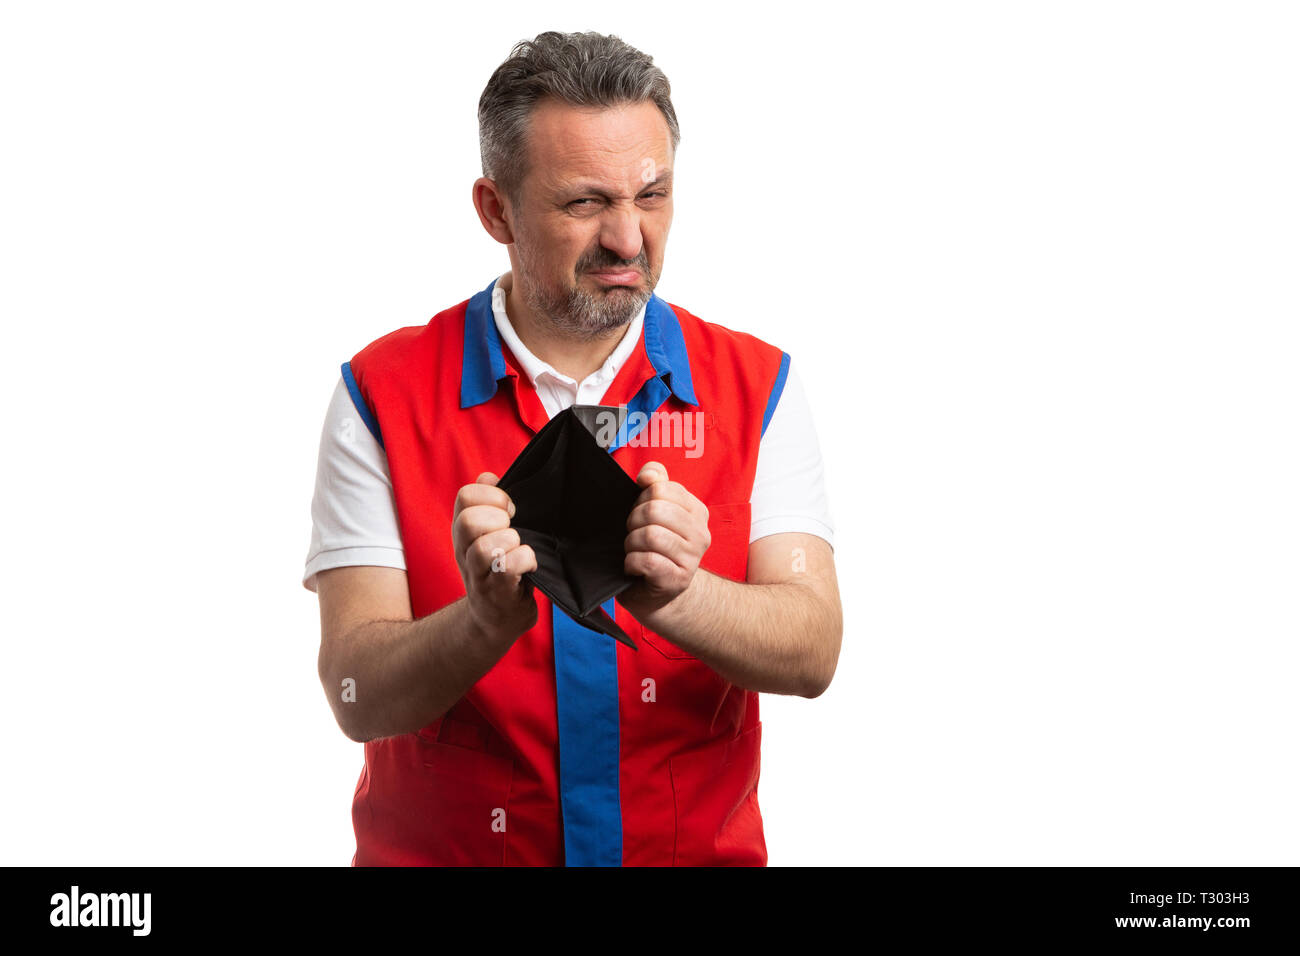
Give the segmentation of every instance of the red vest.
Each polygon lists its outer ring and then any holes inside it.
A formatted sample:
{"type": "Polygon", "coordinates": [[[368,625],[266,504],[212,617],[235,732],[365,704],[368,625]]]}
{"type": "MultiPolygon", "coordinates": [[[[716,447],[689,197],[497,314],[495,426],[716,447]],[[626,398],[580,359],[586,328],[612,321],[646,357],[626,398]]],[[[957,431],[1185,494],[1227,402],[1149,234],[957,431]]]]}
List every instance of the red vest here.
{"type": "MultiPolygon", "coordinates": [[[[352,808],[357,847],[353,865],[564,865],[557,748],[557,705],[550,601],[538,590],[539,621],[442,717],[417,732],[369,741],[352,808]]],[[[475,296],[434,316],[427,325],[396,330],[363,348],[343,369],[359,413],[386,448],[415,618],[425,617],[466,594],[452,550],[451,521],[456,491],[485,470],[501,475],[548,418],[535,389],[500,339],[490,312],[492,284],[475,296]]],[[[698,660],[649,630],[618,604],[614,618],[640,649],[617,645],[619,791],[624,865],[765,865],[767,856],[757,796],[761,729],[757,693],[734,686],[698,660]]],[[[700,567],[740,582],[746,579],[752,489],[760,440],[784,384],[788,355],[753,336],[710,323],[652,296],[637,346],[608,387],[601,404],[654,405],[650,424],[611,455],[633,478],[646,461],[656,460],[708,507],[711,544],[700,567]],[[668,413],[695,416],[694,444],[670,441],[670,427],[685,422],[668,413]]]]}

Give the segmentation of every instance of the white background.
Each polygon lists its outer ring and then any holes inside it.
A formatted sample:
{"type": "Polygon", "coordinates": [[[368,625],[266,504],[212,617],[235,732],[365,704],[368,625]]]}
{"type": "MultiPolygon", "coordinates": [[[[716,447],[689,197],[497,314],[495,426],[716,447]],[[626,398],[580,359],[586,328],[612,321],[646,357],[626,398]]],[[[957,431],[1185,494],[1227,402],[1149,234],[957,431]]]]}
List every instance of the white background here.
{"type": "Polygon", "coordinates": [[[0,17],[0,260],[5,369],[2,862],[52,864],[348,864],[354,848],[349,807],[363,752],[336,728],[316,675],[317,600],[300,586],[319,431],[340,363],[387,330],[417,324],[480,290],[509,263],[472,213],[477,97],[514,42],[548,29],[612,32],[653,55],[670,77],[681,125],[674,226],[658,294],[704,317],[777,343],[800,363],[825,456],[845,614],[843,652],[833,686],[818,700],[765,696],[761,800],[772,864],[1298,864],[1297,673],[1300,454],[1297,450],[1300,30],[1287,3],[1089,3],[698,4],[419,4],[227,3],[6,4],[0,17]]]}

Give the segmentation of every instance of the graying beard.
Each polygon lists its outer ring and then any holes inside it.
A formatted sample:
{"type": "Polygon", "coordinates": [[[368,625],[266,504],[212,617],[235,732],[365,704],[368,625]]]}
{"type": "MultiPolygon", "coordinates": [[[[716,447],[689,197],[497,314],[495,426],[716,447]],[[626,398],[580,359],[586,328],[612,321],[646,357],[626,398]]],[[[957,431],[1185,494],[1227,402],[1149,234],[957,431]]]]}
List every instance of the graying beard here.
{"type": "Polygon", "coordinates": [[[549,298],[531,293],[528,295],[530,308],[545,317],[553,329],[569,336],[584,341],[600,338],[612,331],[626,325],[648,301],[649,295],[639,290],[625,308],[619,308],[613,303],[607,304],[584,290],[578,289],[570,293],[558,307],[549,298]]]}

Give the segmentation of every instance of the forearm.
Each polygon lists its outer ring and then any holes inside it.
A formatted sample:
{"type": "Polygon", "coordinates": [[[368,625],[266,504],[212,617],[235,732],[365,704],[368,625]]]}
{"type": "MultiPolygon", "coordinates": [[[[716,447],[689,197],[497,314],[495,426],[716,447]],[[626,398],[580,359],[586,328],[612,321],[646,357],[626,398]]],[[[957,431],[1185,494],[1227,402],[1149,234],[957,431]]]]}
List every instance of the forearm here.
{"type": "Polygon", "coordinates": [[[646,626],[705,663],[735,685],[754,691],[815,697],[822,693],[831,680],[838,655],[841,626],[838,600],[830,601],[813,583],[756,584],[736,582],[698,568],[688,588],[656,613],[646,626]]]}
{"type": "Polygon", "coordinates": [[[494,639],[477,627],[469,614],[468,599],[462,598],[425,617],[414,621],[367,621],[354,626],[328,657],[322,648],[321,678],[336,698],[330,703],[343,730],[352,739],[360,741],[416,731],[445,714],[508,650],[512,642],[494,639]],[[344,699],[343,681],[352,677],[355,700],[344,699]]]}

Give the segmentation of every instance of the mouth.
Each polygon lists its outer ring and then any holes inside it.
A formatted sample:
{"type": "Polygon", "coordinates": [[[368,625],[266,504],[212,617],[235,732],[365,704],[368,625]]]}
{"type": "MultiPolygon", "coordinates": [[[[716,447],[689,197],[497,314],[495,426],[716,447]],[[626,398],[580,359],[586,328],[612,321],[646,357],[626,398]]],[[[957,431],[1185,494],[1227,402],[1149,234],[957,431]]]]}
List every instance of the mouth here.
{"type": "Polygon", "coordinates": [[[607,270],[595,271],[588,273],[603,283],[614,285],[634,285],[640,282],[641,274],[638,270],[633,269],[629,270],[607,270]]]}

